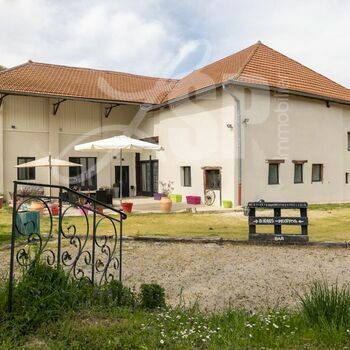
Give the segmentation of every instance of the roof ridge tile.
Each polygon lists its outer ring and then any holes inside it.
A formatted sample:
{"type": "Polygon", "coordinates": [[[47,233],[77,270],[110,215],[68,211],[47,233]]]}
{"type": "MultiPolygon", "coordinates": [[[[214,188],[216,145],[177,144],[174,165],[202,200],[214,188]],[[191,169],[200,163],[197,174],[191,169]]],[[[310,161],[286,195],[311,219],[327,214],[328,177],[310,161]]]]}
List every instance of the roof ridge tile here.
{"type": "Polygon", "coordinates": [[[232,78],[237,79],[238,79],[240,75],[241,75],[245,68],[249,63],[252,59],[256,53],[261,44],[263,43],[259,40],[255,45],[257,46],[254,48],[244,64],[243,64],[241,68],[235,76],[232,78]]]}

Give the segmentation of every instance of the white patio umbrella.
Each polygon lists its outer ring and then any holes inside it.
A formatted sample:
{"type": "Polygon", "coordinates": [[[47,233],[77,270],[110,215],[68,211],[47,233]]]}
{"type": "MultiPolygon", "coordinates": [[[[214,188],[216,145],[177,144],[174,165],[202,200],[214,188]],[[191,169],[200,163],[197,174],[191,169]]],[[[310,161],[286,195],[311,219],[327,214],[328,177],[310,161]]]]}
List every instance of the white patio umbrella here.
{"type": "Polygon", "coordinates": [[[106,152],[108,151],[119,150],[120,160],[120,176],[119,183],[120,187],[119,191],[120,195],[120,204],[122,204],[122,159],[123,153],[140,153],[144,151],[160,151],[164,149],[159,145],[131,138],[124,135],[120,135],[105,139],[100,140],[78,145],[74,146],[76,151],[101,151],[106,152]]]}
{"type": "MultiPolygon", "coordinates": [[[[41,167],[45,167],[49,168],[49,180],[50,186],[52,183],[52,168],[55,167],[81,167],[82,165],[75,163],[53,158],[52,158],[50,154],[49,156],[38,159],[33,161],[18,165],[15,166],[15,168],[23,168],[36,167],[34,168],[41,167]]],[[[50,198],[51,196],[51,186],[50,188],[50,198]]]]}

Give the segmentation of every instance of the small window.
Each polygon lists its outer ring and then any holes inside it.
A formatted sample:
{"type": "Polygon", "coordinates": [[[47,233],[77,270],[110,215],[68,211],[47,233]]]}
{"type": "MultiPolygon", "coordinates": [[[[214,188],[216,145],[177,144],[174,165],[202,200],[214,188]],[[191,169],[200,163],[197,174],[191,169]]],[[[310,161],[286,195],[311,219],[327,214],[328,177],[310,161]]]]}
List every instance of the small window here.
{"type": "Polygon", "coordinates": [[[303,163],[295,163],[294,166],[294,184],[303,183],[303,163]]]}
{"type": "Polygon", "coordinates": [[[269,163],[268,174],[268,184],[271,185],[275,184],[279,184],[279,163],[269,163]]]}
{"type": "Polygon", "coordinates": [[[181,186],[187,187],[191,187],[191,167],[189,166],[182,166],[181,169],[181,186]]]}
{"type": "MultiPolygon", "coordinates": [[[[34,166],[29,168],[18,168],[17,171],[17,179],[20,180],[35,180],[36,175],[34,166]]],[[[18,157],[17,160],[17,165],[19,165],[27,163],[35,160],[35,157],[18,157]]]]}
{"type": "Polygon", "coordinates": [[[350,150],[350,132],[347,132],[347,148],[349,152],[350,150]]]}
{"type": "Polygon", "coordinates": [[[323,164],[312,164],[312,182],[322,182],[323,180],[323,164]]]}
{"type": "Polygon", "coordinates": [[[350,174],[348,171],[345,175],[345,180],[346,184],[349,184],[350,182],[350,174]]]}

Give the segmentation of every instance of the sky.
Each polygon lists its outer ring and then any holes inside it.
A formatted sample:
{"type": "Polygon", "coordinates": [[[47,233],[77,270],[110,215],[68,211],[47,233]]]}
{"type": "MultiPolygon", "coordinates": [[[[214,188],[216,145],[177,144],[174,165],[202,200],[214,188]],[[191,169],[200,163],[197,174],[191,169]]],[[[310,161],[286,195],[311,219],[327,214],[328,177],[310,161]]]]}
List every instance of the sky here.
{"type": "Polygon", "coordinates": [[[350,27],[348,23],[350,16],[350,0],[320,0],[316,1],[286,0],[190,0],[59,0],[0,0],[0,64],[9,67],[24,63],[30,59],[34,61],[120,71],[144,75],[179,78],[192,71],[253,44],[260,40],[265,44],[345,86],[350,87],[350,27]]]}

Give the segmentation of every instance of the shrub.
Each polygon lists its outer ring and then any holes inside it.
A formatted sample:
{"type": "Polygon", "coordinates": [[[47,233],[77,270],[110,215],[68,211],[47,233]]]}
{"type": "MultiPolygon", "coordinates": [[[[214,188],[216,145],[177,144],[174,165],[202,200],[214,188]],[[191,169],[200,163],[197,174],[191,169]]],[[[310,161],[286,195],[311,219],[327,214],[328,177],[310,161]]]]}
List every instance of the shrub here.
{"type": "Polygon", "coordinates": [[[141,306],[147,309],[150,309],[161,308],[165,306],[165,296],[164,289],[160,286],[157,284],[142,284],[141,287],[141,306]]]}
{"type": "MultiPolygon", "coordinates": [[[[40,324],[39,323],[57,320],[61,315],[68,311],[72,311],[95,306],[136,306],[135,297],[131,290],[123,286],[121,282],[117,281],[113,281],[100,286],[93,285],[86,279],[79,281],[72,278],[61,268],[54,268],[40,262],[36,262],[24,275],[22,279],[15,285],[13,292],[13,315],[18,323],[29,329],[40,324]]],[[[5,306],[0,303],[3,310],[5,306]]]]}
{"type": "Polygon", "coordinates": [[[93,292],[93,287],[86,282],[80,282],[70,279],[64,271],[60,268],[53,268],[40,262],[36,262],[16,285],[13,292],[13,312],[18,321],[26,323],[27,327],[31,325],[35,325],[45,321],[55,320],[59,317],[63,310],[76,309],[87,301],[93,292]]]}
{"type": "Polygon", "coordinates": [[[107,303],[112,304],[116,306],[135,306],[136,304],[135,296],[134,295],[130,288],[124,287],[122,283],[114,280],[102,287],[103,291],[101,294],[103,300],[107,301],[107,303]]]}
{"type": "Polygon", "coordinates": [[[317,281],[312,284],[304,295],[300,297],[302,305],[302,312],[311,325],[323,327],[327,325],[331,327],[340,328],[347,327],[350,323],[350,291],[348,286],[339,287],[337,283],[331,286],[324,280],[322,281],[317,281]]]}
{"type": "MultiPolygon", "coordinates": [[[[140,306],[146,309],[152,309],[165,307],[164,289],[156,284],[145,284],[141,286],[141,296],[135,296],[131,289],[126,287],[120,281],[112,281],[99,286],[91,284],[89,280],[85,279],[78,281],[72,278],[61,268],[51,267],[44,263],[36,261],[15,285],[13,291],[13,310],[12,315],[21,329],[28,331],[44,322],[55,321],[66,312],[101,306],[106,307],[131,307],[140,306]],[[140,299],[140,303],[136,302],[140,299]]],[[[6,303],[7,284],[0,286],[0,296],[4,301],[0,303],[0,321],[7,318],[11,315],[6,315],[7,301],[6,303]]]]}

